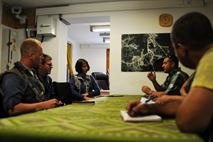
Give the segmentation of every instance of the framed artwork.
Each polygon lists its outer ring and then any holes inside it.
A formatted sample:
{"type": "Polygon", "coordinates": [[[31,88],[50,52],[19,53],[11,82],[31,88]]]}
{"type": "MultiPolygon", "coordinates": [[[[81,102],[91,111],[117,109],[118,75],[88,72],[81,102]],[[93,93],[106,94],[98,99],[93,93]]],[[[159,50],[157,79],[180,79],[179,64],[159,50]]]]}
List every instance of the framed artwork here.
{"type": "Polygon", "coordinates": [[[170,38],[170,34],[168,33],[149,33],[145,34],[122,34],[121,40],[122,44],[121,53],[121,71],[126,72],[138,72],[159,71],[163,71],[162,67],[162,63],[165,56],[169,55],[174,54],[174,52],[172,48],[170,38]]]}

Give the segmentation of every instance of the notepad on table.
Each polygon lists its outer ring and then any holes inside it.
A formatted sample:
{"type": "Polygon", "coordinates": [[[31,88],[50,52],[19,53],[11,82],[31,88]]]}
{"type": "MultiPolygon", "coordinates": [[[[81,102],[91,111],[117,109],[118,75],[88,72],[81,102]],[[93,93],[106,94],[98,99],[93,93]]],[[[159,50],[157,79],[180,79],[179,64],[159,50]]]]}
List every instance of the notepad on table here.
{"type": "Polygon", "coordinates": [[[149,104],[153,104],[156,103],[152,100],[150,100],[150,98],[141,97],[140,101],[143,105],[144,103],[149,104]]]}
{"type": "Polygon", "coordinates": [[[153,115],[141,116],[134,117],[128,116],[130,115],[126,112],[128,111],[120,111],[120,113],[124,121],[129,122],[157,122],[162,120],[161,116],[157,115],[153,115]]]}

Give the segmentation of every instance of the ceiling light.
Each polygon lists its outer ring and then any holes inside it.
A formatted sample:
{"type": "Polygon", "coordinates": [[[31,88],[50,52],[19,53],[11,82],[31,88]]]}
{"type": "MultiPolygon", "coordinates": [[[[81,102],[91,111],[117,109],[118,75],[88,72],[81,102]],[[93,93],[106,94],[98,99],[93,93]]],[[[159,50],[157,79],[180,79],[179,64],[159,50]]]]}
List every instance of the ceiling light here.
{"type": "Polygon", "coordinates": [[[100,35],[98,36],[105,37],[109,37],[110,35],[110,33],[108,32],[103,32],[98,34],[100,35]]]}
{"type": "Polygon", "coordinates": [[[110,38],[108,37],[103,37],[103,42],[106,43],[110,43],[110,38]]]}
{"type": "Polygon", "coordinates": [[[90,27],[90,31],[93,32],[110,32],[110,25],[91,25],[90,27]]]}

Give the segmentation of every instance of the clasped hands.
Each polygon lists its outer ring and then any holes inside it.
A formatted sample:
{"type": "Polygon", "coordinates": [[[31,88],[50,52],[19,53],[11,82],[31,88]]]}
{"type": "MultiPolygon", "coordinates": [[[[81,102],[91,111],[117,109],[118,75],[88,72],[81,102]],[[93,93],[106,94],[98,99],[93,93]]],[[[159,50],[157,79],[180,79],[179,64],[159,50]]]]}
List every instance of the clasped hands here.
{"type": "Polygon", "coordinates": [[[87,91],[86,93],[82,94],[84,96],[84,100],[88,100],[92,99],[87,91]]]}

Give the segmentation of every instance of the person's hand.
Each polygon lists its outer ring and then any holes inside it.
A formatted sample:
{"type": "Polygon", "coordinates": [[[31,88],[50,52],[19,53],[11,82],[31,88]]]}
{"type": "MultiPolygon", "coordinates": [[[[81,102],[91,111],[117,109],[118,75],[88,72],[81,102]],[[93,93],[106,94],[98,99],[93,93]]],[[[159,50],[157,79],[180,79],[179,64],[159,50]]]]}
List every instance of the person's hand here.
{"type": "Polygon", "coordinates": [[[160,97],[157,97],[154,101],[157,103],[161,104],[165,104],[169,102],[172,102],[174,97],[172,96],[166,95],[164,95],[160,97]]]}
{"type": "Polygon", "coordinates": [[[141,91],[147,94],[148,96],[151,91],[151,89],[147,86],[142,86],[141,89],[141,91]]]}
{"type": "Polygon", "coordinates": [[[155,72],[151,72],[147,74],[148,79],[151,81],[155,81],[156,80],[156,76],[155,72]]]}
{"type": "Polygon", "coordinates": [[[89,95],[87,92],[81,95],[85,96],[83,97],[88,97],[89,95]]]}
{"type": "Polygon", "coordinates": [[[88,97],[84,97],[84,100],[90,100],[94,98],[88,97]]]}
{"type": "Polygon", "coordinates": [[[50,100],[44,101],[42,107],[44,108],[42,109],[47,109],[56,107],[60,105],[60,101],[59,101],[56,99],[52,99],[50,100]]]}
{"type": "Polygon", "coordinates": [[[155,97],[159,97],[159,93],[155,91],[151,91],[153,92],[149,93],[150,96],[155,97]]]}
{"type": "Polygon", "coordinates": [[[158,91],[160,92],[155,91],[151,91],[149,94],[150,96],[155,97],[160,97],[168,94],[164,93],[166,92],[160,91],[162,92],[158,91]]]}
{"type": "Polygon", "coordinates": [[[137,100],[130,102],[127,107],[127,111],[130,112],[131,112],[133,108],[137,106],[140,102],[140,100],[137,100]]]}
{"type": "Polygon", "coordinates": [[[149,104],[145,104],[139,103],[136,101],[131,103],[128,105],[129,106],[127,107],[132,109],[128,109],[128,114],[133,117],[141,116],[146,115],[152,114],[152,110],[150,110],[149,106],[148,108],[149,104]]]}

